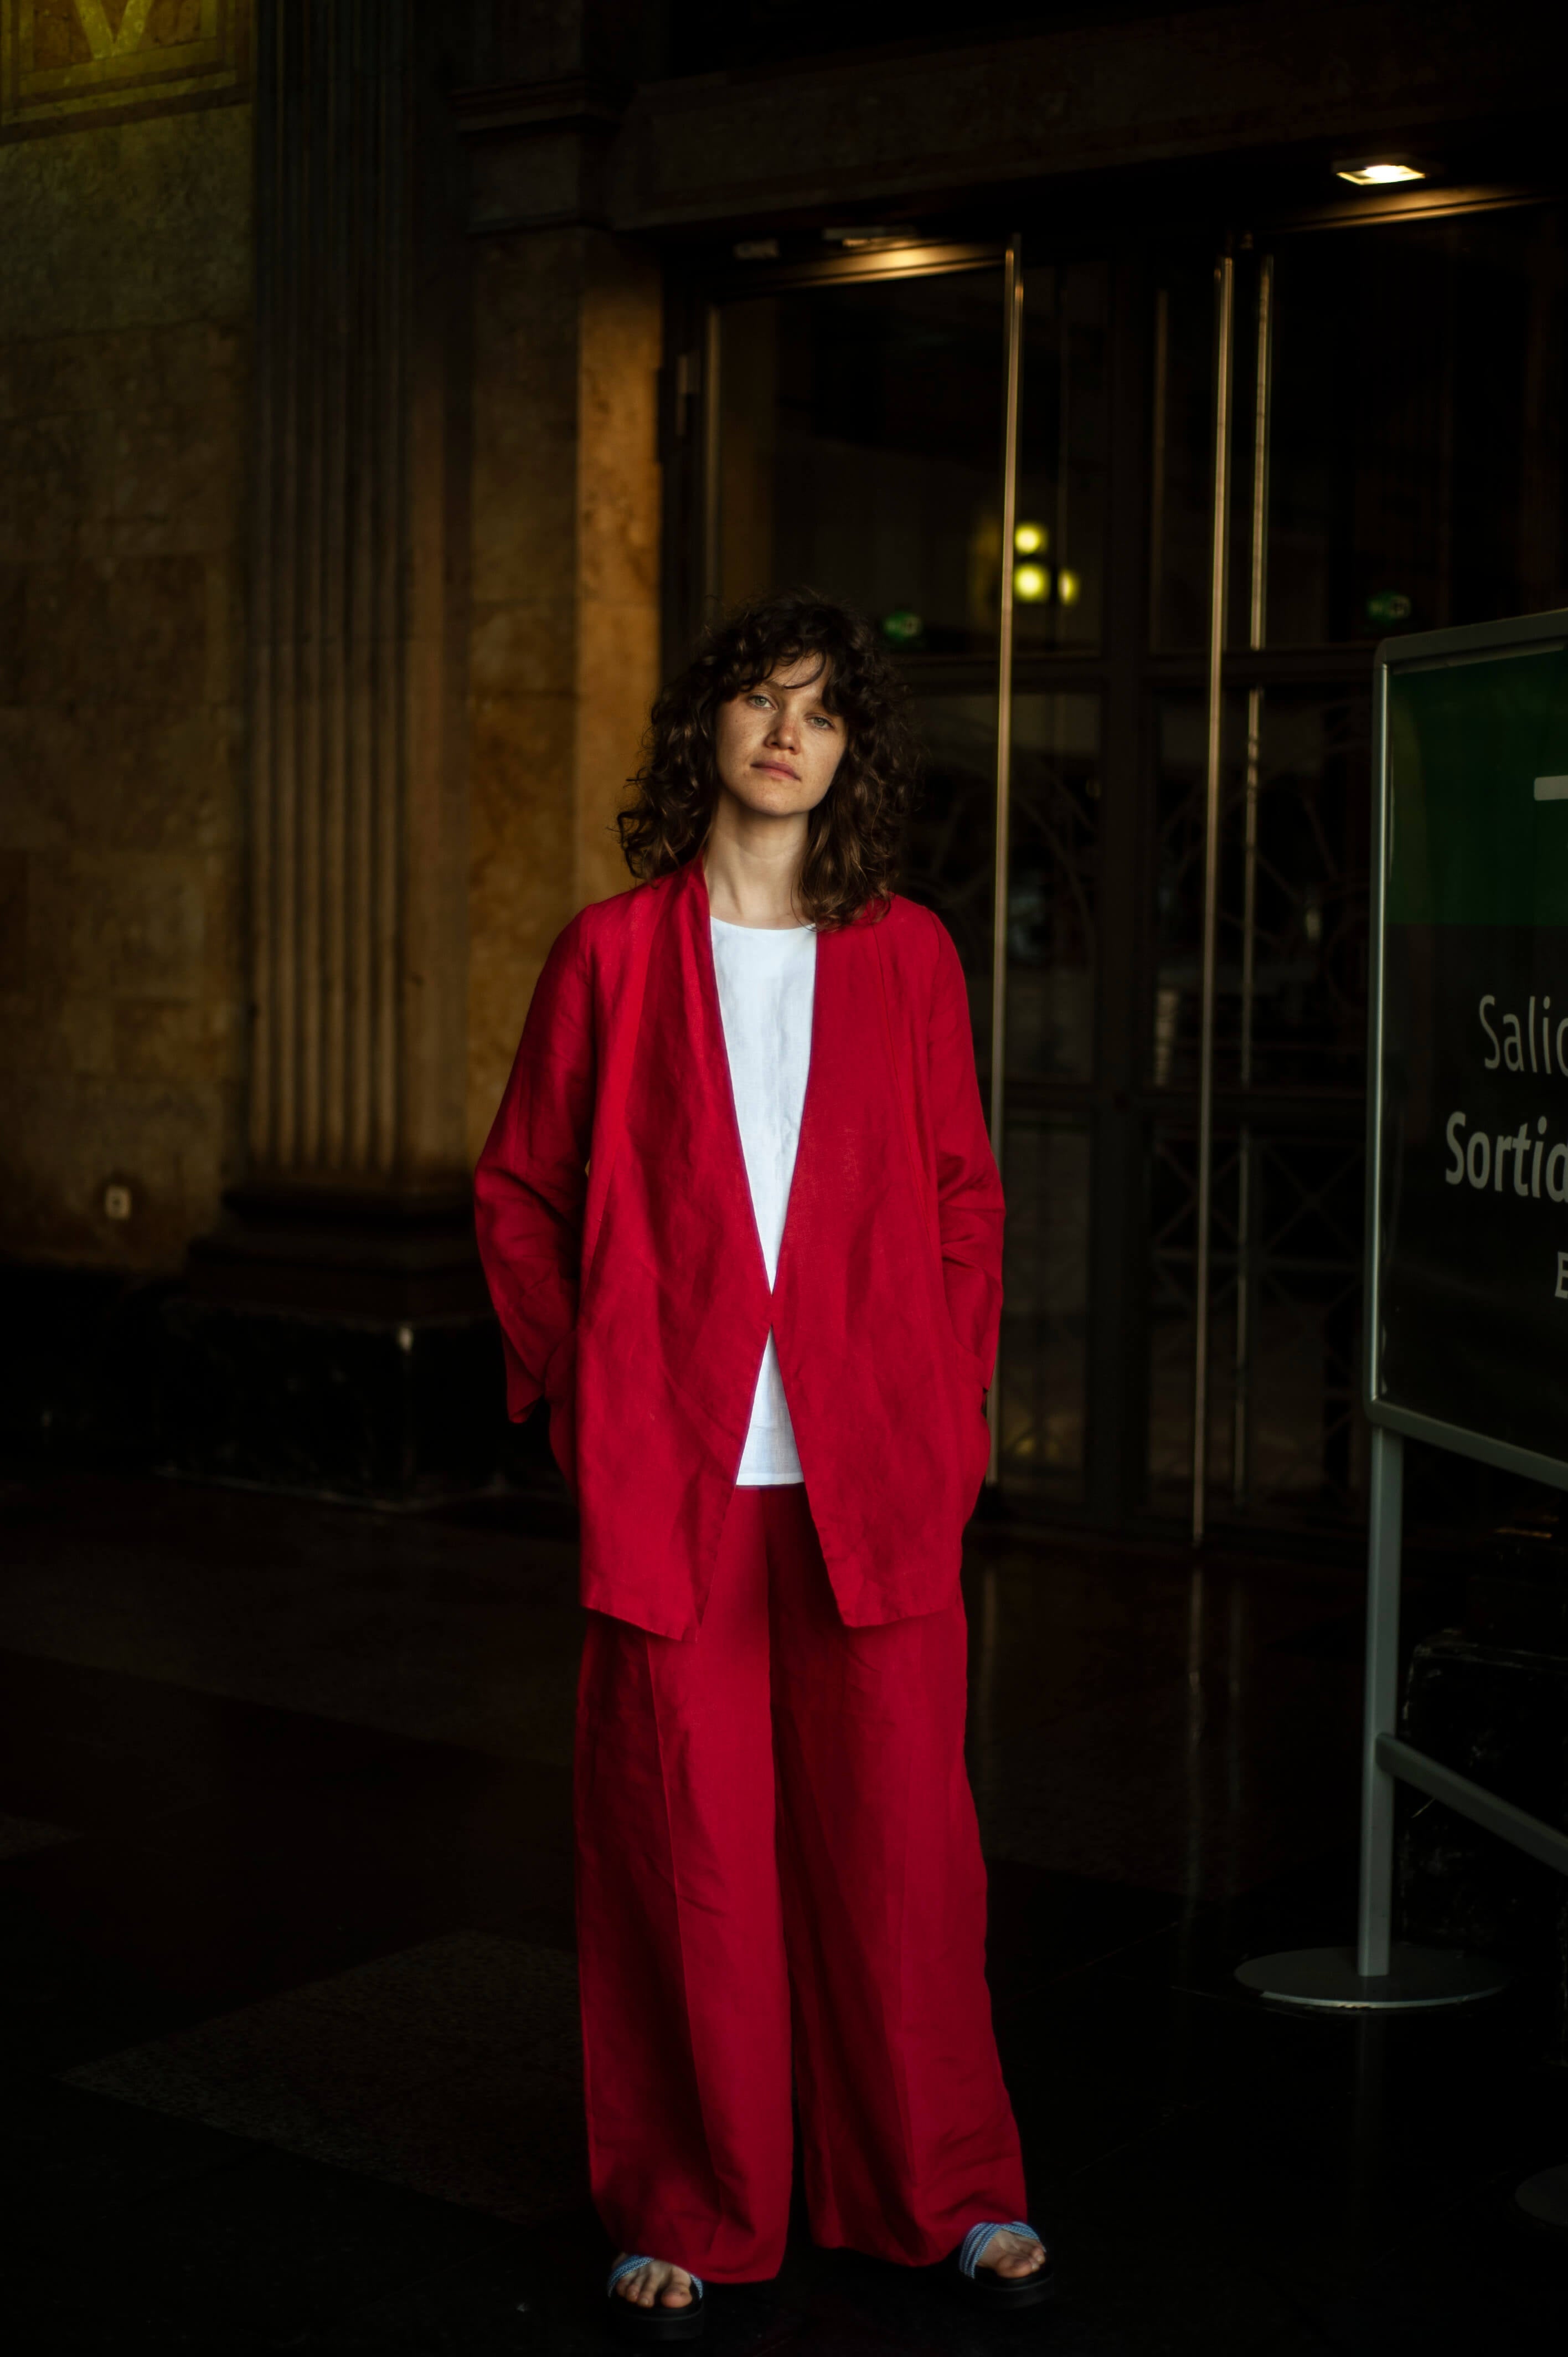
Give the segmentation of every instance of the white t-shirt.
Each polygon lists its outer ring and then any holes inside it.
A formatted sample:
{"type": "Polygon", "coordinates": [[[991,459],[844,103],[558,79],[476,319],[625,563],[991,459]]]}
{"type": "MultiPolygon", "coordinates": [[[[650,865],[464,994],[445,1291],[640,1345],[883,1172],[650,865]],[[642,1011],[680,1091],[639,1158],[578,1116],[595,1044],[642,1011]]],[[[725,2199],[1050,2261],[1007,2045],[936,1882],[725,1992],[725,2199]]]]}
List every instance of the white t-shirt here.
{"type": "MultiPolygon", "coordinates": [[[[732,1087],[751,1198],[769,1286],[774,1284],[798,1143],[809,1068],[815,968],[816,932],[811,926],[776,930],[735,925],[711,918],[713,952],[732,1087]]],[[[802,1477],[771,1332],[761,1362],[736,1483],[744,1487],[799,1483],[802,1477]]]]}

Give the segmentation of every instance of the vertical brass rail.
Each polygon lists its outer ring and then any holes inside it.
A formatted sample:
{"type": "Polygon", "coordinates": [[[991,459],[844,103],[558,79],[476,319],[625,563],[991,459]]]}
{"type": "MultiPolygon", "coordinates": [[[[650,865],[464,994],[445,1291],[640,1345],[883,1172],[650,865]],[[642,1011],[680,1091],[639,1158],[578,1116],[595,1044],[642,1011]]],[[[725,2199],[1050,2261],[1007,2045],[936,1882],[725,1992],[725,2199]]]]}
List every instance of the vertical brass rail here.
{"type": "Polygon", "coordinates": [[[1005,261],[1005,392],[999,631],[991,1047],[990,1125],[993,1152],[1001,1167],[1004,1134],[1007,905],[1009,856],[1014,595],[1014,538],[1016,526],[1017,453],[1023,292],[1019,240],[1011,240],[1005,261]]]}
{"type": "MultiPolygon", "coordinates": [[[[1006,983],[1010,824],[1015,536],[1016,519],[1023,302],[1021,240],[1015,233],[1008,242],[1004,270],[1005,377],[997,689],[998,693],[991,1022],[990,1129],[992,1149],[1000,1171],[1004,1165],[1005,1095],[1006,983]]],[[[999,1385],[994,1378],[991,1396],[991,1454],[986,1480],[993,1485],[998,1480],[1001,1417],[998,1409],[999,1385]]]]}
{"type": "Polygon", "coordinates": [[[1195,1309],[1194,1400],[1192,1461],[1192,1540],[1199,1544],[1205,1529],[1209,1320],[1208,1311],[1212,1175],[1212,1119],[1219,830],[1223,724],[1222,666],[1226,617],[1231,366],[1234,304],[1234,262],[1228,252],[1216,267],[1215,419],[1203,915],[1195,1309]]]}
{"type": "Polygon", "coordinates": [[[1166,484],[1167,403],[1169,329],[1169,289],[1161,286],[1155,296],[1150,497],[1151,522],[1150,544],[1148,641],[1151,651],[1161,646],[1166,484]]]}
{"type": "Polygon", "coordinates": [[[722,420],[720,405],[721,385],[721,310],[717,303],[707,305],[701,356],[699,393],[702,425],[703,504],[703,533],[702,554],[702,608],[704,624],[713,618],[722,601],[721,557],[722,544],[722,420]]]}
{"type": "MultiPolygon", "coordinates": [[[[1265,636],[1273,260],[1264,255],[1259,271],[1251,539],[1249,647],[1254,653],[1263,648],[1265,636]]],[[[1249,1122],[1243,1121],[1240,1135],[1237,1230],[1237,1308],[1233,1430],[1233,1495],[1238,1507],[1244,1507],[1250,1490],[1251,1393],[1253,1311],[1251,1269],[1252,1145],[1249,1122]]],[[[1258,823],[1263,688],[1254,683],[1249,690],[1245,788],[1240,1086],[1248,1091],[1252,1078],[1258,823]]]]}

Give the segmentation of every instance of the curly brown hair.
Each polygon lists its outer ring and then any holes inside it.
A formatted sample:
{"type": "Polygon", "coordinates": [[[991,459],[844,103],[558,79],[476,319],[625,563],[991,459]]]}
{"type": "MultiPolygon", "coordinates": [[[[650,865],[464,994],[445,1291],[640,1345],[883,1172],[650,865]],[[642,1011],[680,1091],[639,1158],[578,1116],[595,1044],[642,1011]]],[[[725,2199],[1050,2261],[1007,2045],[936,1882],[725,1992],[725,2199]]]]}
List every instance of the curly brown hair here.
{"type": "Polygon", "coordinates": [[[827,673],[822,704],[845,722],[846,745],[827,795],[811,813],[797,897],[807,920],[826,931],[885,912],[896,881],[902,831],[918,775],[918,752],[903,681],[869,621],[807,587],[796,587],[748,602],[709,626],[688,669],[662,693],[653,709],[643,765],[632,780],[637,799],[617,818],[621,847],[633,875],[642,880],[671,872],[698,855],[708,834],[719,789],[714,728],[719,707],[801,659],[815,657],[827,673]]]}

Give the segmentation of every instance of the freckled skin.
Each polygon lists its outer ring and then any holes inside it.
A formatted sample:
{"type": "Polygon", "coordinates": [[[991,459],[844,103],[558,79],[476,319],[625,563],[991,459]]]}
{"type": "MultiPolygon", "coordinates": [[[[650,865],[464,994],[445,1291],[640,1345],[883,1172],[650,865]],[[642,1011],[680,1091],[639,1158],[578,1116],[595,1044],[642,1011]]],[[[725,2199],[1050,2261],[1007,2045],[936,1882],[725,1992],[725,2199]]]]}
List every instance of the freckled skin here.
{"type": "Polygon", "coordinates": [[[807,845],[809,817],[829,791],[846,746],[845,723],[825,707],[830,675],[811,659],[802,659],[718,707],[714,745],[721,785],[703,859],[712,914],[723,921],[768,929],[792,928],[803,921],[793,894],[807,845]]]}

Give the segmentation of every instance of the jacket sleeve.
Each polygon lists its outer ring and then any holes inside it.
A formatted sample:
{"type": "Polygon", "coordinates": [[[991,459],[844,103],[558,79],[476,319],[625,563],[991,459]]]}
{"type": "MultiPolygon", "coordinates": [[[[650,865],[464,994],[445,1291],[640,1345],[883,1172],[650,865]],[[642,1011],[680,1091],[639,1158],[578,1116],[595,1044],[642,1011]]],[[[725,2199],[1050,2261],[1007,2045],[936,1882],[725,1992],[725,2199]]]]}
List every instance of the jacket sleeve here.
{"type": "Polygon", "coordinates": [[[581,1239],[594,1104],[596,1060],[591,978],[580,918],[568,926],[553,947],[534,992],[510,1079],[475,1174],[476,1224],[480,1257],[506,1348],[509,1415],[517,1421],[554,1390],[559,1354],[575,1331],[578,1303],[581,1239]]]}
{"type": "Polygon", "coordinates": [[[997,1351],[1002,1301],[1004,1196],[985,1124],[978,1084],[967,990],[958,953],[945,927],[937,921],[938,954],[932,993],[929,1066],[940,1241],[950,1318],[961,1344],[973,1358],[980,1385],[990,1387],[997,1351]]]}

